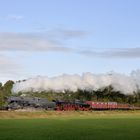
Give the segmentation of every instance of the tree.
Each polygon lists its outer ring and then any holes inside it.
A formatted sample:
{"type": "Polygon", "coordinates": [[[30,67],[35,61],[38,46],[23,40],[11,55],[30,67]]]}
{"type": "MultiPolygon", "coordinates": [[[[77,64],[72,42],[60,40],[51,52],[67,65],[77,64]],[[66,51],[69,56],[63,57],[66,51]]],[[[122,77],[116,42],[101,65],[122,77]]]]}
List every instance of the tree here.
{"type": "Polygon", "coordinates": [[[2,86],[2,83],[0,83],[0,108],[1,108],[5,105],[7,101],[7,97],[11,95],[11,90],[13,86],[14,82],[10,80],[8,81],[2,86]]]}
{"type": "Polygon", "coordinates": [[[3,87],[4,91],[4,95],[6,96],[10,96],[12,92],[11,92],[14,82],[11,80],[10,80],[6,82],[3,87]]]}
{"type": "Polygon", "coordinates": [[[2,83],[0,81],[0,90],[2,87],[2,83]]]}
{"type": "Polygon", "coordinates": [[[0,110],[2,108],[5,103],[4,99],[4,95],[2,91],[0,89],[0,110]]]}

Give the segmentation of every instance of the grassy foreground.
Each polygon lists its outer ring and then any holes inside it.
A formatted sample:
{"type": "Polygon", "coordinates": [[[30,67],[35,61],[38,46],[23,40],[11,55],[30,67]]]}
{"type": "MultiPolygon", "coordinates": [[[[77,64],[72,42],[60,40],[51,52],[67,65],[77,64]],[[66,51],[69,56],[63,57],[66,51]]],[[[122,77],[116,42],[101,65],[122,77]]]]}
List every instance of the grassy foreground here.
{"type": "Polygon", "coordinates": [[[26,140],[24,139],[33,140],[125,140],[123,139],[130,140],[139,140],[140,138],[140,111],[106,111],[102,112],[0,112],[0,140],[26,140]]]}

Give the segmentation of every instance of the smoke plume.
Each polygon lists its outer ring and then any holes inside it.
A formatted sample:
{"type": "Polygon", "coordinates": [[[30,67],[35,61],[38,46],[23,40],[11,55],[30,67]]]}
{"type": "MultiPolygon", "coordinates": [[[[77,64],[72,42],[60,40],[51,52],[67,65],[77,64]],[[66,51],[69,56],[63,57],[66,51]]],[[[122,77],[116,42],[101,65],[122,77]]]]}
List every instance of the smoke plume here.
{"type": "Polygon", "coordinates": [[[72,91],[74,92],[78,90],[78,89],[91,91],[89,90],[95,90],[95,91],[101,88],[107,87],[107,86],[111,85],[115,91],[119,91],[125,94],[133,94],[134,90],[136,93],[139,89],[140,91],[140,70],[136,70],[138,71],[132,71],[130,75],[126,75],[117,73],[101,74],[84,73],[82,76],[78,75],[79,74],[69,75],[65,74],[57,77],[48,78],[50,77],[39,76],[34,78],[31,78],[25,81],[20,82],[16,82],[13,86],[12,92],[14,93],[23,92],[28,92],[32,91],[32,92],[51,91],[49,90],[56,92],[63,92],[66,90],[72,91]]]}

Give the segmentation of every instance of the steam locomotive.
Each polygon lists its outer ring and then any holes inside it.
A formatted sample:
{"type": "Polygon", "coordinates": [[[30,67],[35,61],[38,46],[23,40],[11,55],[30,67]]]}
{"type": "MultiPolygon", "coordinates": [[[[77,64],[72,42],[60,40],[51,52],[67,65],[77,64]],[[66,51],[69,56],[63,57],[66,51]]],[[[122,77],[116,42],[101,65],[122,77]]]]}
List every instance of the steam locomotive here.
{"type": "Polygon", "coordinates": [[[83,102],[78,100],[72,101],[62,101],[58,100],[48,101],[47,99],[34,97],[9,97],[7,101],[8,103],[7,107],[5,107],[9,110],[27,109],[29,108],[32,109],[52,110],[63,111],[71,111],[78,110],[82,111],[95,110],[133,110],[140,109],[140,107],[136,107],[132,105],[128,104],[124,104],[115,102],[101,102],[85,101],[83,102]]]}
{"type": "Polygon", "coordinates": [[[6,106],[7,110],[11,110],[26,109],[36,109],[40,110],[41,109],[50,110],[54,110],[55,106],[56,108],[56,104],[55,102],[51,102],[46,99],[42,98],[32,97],[9,97],[7,101],[8,105],[6,106]]]}

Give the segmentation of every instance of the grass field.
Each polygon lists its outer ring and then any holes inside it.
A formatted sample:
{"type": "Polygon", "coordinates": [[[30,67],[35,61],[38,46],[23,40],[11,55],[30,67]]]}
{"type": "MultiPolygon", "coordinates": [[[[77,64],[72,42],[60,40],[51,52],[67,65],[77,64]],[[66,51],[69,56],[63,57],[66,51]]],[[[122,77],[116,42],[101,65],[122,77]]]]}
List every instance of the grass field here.
{"type": "Polygon", "coordinates": [[[105,111],[103,112],[0,112],[0,140],[26,140],[24,139],[31,140],[125,140],[123,139],[130,140],[140,140],[140,111],[105,111]]]}

